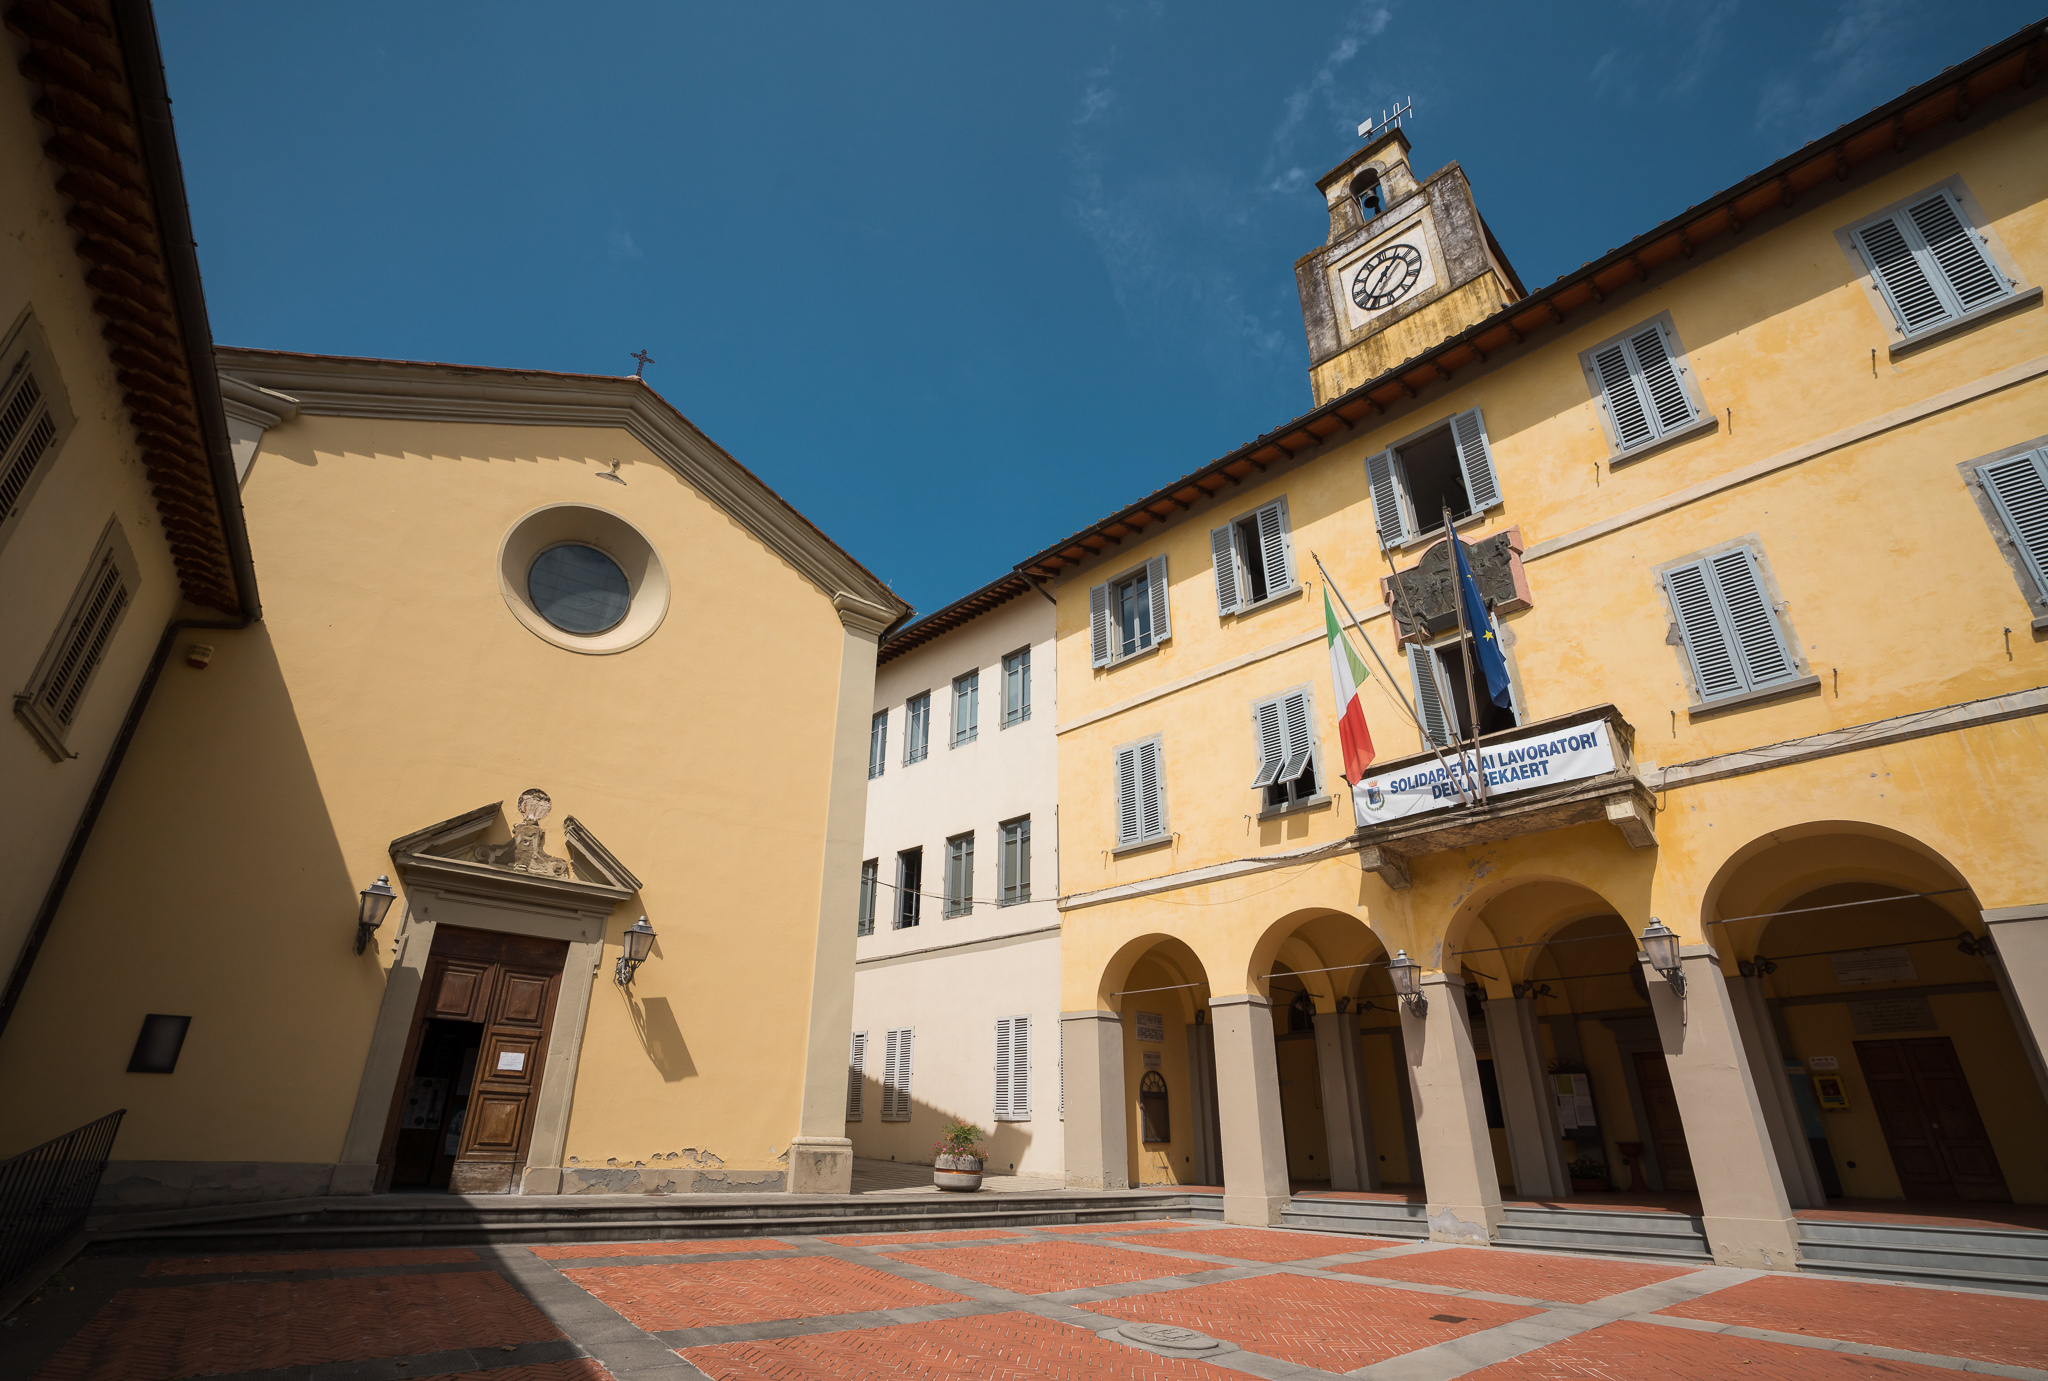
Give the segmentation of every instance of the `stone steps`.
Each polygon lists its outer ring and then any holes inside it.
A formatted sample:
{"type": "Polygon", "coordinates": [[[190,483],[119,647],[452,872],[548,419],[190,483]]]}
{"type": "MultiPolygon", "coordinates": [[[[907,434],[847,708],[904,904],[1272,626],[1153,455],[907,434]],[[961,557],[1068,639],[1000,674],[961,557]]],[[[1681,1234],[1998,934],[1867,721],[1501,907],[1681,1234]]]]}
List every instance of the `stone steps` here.
{"type": "Polygon", "coordinates": [[[1290,1199],[1282,1214],[1282,1224],[1286,1226],[1393,1238],[1426,1239],[1429,1234],[1425,1204],[1395,1200],[1348,1199],[1297,1196],[1290,1199]]]}
{"type": "Polygon", "coordinates": [[[1799,1225],[1802,1270],[1823,1274],[1884,1277],[2048,1294],[2048,1231],[1801,1219],[1799,1225]]]}
{"type": "Polygon", "coordinates": [[[1551,1248],[1576,1252],[1701,1261],[1710,1257],[1701,1218],[1685,1214],[1508,1205],[1498,1236],[1503,1245],[1551,1248]]]}

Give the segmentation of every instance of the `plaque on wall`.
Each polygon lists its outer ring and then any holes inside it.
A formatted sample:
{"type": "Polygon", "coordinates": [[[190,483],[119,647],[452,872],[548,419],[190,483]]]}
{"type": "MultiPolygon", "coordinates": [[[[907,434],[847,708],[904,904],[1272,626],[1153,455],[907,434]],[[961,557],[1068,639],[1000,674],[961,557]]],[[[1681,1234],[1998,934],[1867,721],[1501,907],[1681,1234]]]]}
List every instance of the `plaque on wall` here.
{"type": "Polygon", "coordinates": [[[1163,1014],[1139,1011],[1135,1014],[1136,1024],[1136,1037],[1141,1041],[1164,1042],[1164,1023],[1163,1014]]]}
{"type": "Polygon", "coordinates": [[[1154,1051],[1142,1052],[1143,1066],[1146,1070],[1157,1070],[1162,1068],[1162,1052],[1154,1051]]]}
{"type": "Polygon", "coordinates": [[[1934,1031],[1939,1029],[1927,998],[1923,996],[1900,995],[1856,999],[1847,1003],[1856,1035],[1866,1035],[1934,1031]]]}
{"type": "Polygon", "coordinates": [[[1834,953],[1830,957],[1836,981],[1839,985],[1850,985],[1915,980],[1917,976],[1910,952],[1902,947],[1888,947],[1834,953]]]}

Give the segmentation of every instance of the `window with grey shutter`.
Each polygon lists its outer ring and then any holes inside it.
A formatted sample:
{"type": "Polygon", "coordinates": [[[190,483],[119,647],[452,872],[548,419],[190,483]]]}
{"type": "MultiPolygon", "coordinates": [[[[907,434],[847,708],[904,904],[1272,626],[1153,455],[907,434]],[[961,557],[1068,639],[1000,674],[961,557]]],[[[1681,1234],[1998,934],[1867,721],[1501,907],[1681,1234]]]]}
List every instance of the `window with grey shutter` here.
{"type": "Polygon", "coordinates": [[[1131,571],[1090,589],[1092,665],[1104,666],[1153,648],[1170,636],[1166,557],[1160,554],[1131,571]]]}
{"type": "Polygon", "coordinates": [[[970,832],[948,838],[947,844],[946,885],[946,901],[945,914],[948,918],[970,914],[973,906],[974,834],[970,832]]]}
{"type": "Polygon", "coordinates": [[[1026,1121],[1030,1119],[1030,1023],[1028,1015],[997,1019],[996,1029],[994,1121],[1026,1121]]]}
{"type": "Polygon", "coordinates": [[[876,711],[871,719],[870,754],[868,776],[871,780],[884,774],[886,758],[888,711],[876,711]]]}
{"type": "Polygon", "coordinates": [[[2011,296],[2016,288],[1990,257],[1985,236],[1970,222],[1955,194],[1944,187],[1897,210],[1854,228],[1853,239],[1903,334],[1909,337],[2011,296]]]}
{"type": "Polygon", "coordinates": [[[1482,513],[1501,503],[1502,499],[1480,410],[1475,408],[1455,415],[1451,424],[1471,513],[1482,513]]]}
{"type": "Polygon", "coordinates": [[[1407,502],[1400,485],[1400,467],[1396,452],[1390,448],[1367,458],[1366,465],[1376,526],[1382,546],[1393,547],[1405,544],[1412,535],[1407,522],[1407,502]]]}
{"type": "Polygon", "coordinates": [[[864,1095],[864,1074],[867,1033],[863,1031],[852,1032],[849,1058],[845,1121],[857,1122],[862,1120],[864,1095]]]}
{"type": "Polygon", "coordinates": [[[1231,614],[1297,589],[1286,501],[1283,497],[1211,532],[1219,614],[1231,614]]]}
{"type": "Polygon", "coordinates": [[[956,678],[953,683],[951,746],[958,746],[976,739],[978,735],[978,669],[956,678]]]}
{"type": "Polygon", "coordinates": [[[1789,652],[1753,551],[1741,547],[1664,571],[1664,578],[1700,700],[1706,702],[1795,680],[1799,675],[1795,658],[1789,652]]]}
{"type": "Polygon", "coordinates": [[[1263,792],[1263,809],[1283,808],[1318,796],[1312,699],[1309,690],[1300,689],[1254,703],[1253,718],[1259,765],[1252,787],[1263,792]]]}
{"type": "Polygon", "coordinates": [[[1441,529],[1446,508],[1455,522],[1483,513],[1503,502],[1481,410],[1471,409],[1457,414],[1365,460],[1376,525],[1383,546],[1401,546],[1441,529]]]}
{"type": "Polygon", "coordinates": [[[874,934],[875,909],[878,890],[879,859],[871,859],[862,862],[860,878],[857,923],[857,936],[865,936],[874,934]]]}
{"type": "Polygon", "coordinates": [[[1002,851],[1000,865],[1000,905],[1013,905],[1031,900],[1030,820],[1029,816],[1005,822],[1000,826],[1002,834],[1002,851]]]}
{"type": "Polygon", "coordinates": [[[133,599],[138,572],[117,519],[109,523],[87,564],[87,571],[33,675],[28,689],[15,698],[16,716],[29,728],[51,759],[61,762],[74,756],[66,743],[115,635],[133,599]]]}
{"type": "Polygon", "coordinates": [[[2040,602],[2048,602],[2048,450],[2038,450],[1981,466],[1977,471],[1980,482],[1991,498],[2014,547],[2035,582],[2040,602]]]}
{"type": "Polygon", "coordinates": [[[0,542],[4,542],[17,525],[28,496],[45,463],[55,457],[58,425],[24,353],[4,387],[0,387],[0,542]]]}
{"type": "Polygon", "coordinates": [[[1005,656],[1002,660],[1003,690],[1003,728],[1029,720],[1031,708],[1030,681],[1031,658],[1028,646],[1005,656]]]}
{"type": "Polygon", "coordinates": [[[1118,808],[1117,837],[1119,848],[1154,842],[1167,837],[1161,757],[1161,740],[1154,738],[1124,746],[1115,751],[1118,808]]]}
{"type": "Polygon", "coordinates": [[[930,692],[910,697],[906,704],[905,765],[915,764],[928,756],[930,723],[930,692]]]}
{"type": "Polygon", "coordinates": [[[1441,661],[1431,649],[1410,644],[1406,649],[1415,701],[1415,708],[1430,744],[1439,747],[1448,747],[1454,742],[1450,707],[1453,701],[1441,661]]]}
{"type": "Polygon", "coordinates": [[[886,1034],[881,1121],[907,1121],[911,1120],[914,1034],[914,1027],[889,1029],[886,1034]]]}
{"type": "Polygon", "coordinates": [[[1696,420],[1701,415],[1683,377],[1689,370],[1665,323],[1655,320],[1589,352],[1585,359],[1608,415],[1616,450],[1625,451],[1650,443],[1696,420]]]}

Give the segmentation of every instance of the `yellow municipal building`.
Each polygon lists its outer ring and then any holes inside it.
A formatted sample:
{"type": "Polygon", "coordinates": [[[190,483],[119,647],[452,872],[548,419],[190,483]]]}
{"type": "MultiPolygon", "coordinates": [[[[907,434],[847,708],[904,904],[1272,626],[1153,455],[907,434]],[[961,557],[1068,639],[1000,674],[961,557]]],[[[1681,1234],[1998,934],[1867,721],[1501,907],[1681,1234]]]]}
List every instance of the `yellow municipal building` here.
{"type": "MultiPolygon", "coordinates": [[[[1799,1210],[1843,1198],[2048,1203],[2048,857],[2038,823],[2048,693],[2048,40],[2038,24],[1541,288],[1522,284],[1459,166],[1418,170],[1393,126],[1320,178],[1328,236],[1297,263],[1314,408],[1017,564],[1010,578],[1055,601],[1057,833],[1039,884],[1059,894],[1060,1113],[1070,1187],[1219,1186],[1228,1221],[1307,1223],[1341,1205],[1445,1242],[1502,1241],[1510,1205],[1594,1191],[1697,1196],[1708,1248],[1727,1265],[1793,1266],[1799,1210]],[[1341,728],[1332,668],[1353,663],[1370,762],[1341,728]]],[[[147,8],[24,0],[9,11],[0,114],[0,650],[17,721],[0,742],[0,817],[18,882],[0,902],[0,1153],[126,1109],[102,1196],[129,1209],[431,1189],[537,1195],[849,1191],[849,1057],[877,651],[912,612],[888,587],[639,379],[216,348],[209,329],[147,8]]]]}

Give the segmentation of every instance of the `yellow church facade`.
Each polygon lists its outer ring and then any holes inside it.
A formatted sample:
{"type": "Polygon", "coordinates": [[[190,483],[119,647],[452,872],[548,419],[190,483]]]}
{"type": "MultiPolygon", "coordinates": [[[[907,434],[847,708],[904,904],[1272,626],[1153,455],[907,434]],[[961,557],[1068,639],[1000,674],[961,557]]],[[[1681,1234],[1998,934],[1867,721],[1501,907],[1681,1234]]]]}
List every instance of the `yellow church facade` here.
{"type": "Polygon", "coordinates": [[[2030,76],[2048,56],[2038,25],[1544,288],[1525,293],[1456,167],[1421,176],[1397,128],[1324,177],[1330,239],[1298,265],[1316,409],[1020,564],[1057,596],[1067,1165],[1070,1183],[1221,1185],[1230,1221],[1275,1223],[1300,1187],[1401,1199],[1437,1241],[1500,1241],[1506,1206],[1589,1191],[1698,1196],[1707,1244],[1723,1263],[1784,1268],[1800,1256],[1796,1212],[1835,1198],[2047,1202],[2048,858],[2038,829],[2048,688],[2048,110],[2030,76]],[[1347,783],[1333,700],[1326,599],[1370,673],[1359,690],[1377,760],[1347,783]],[[1444,511],[1472,564],[1508,673],[1498,702],[1461,649],[1444,511]],[[1458,774],[1477,733],[1489,782],[1458,774]]]}

